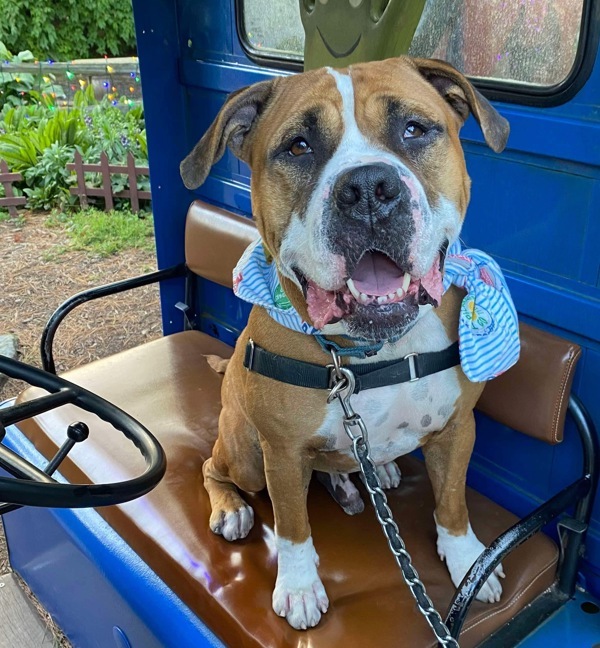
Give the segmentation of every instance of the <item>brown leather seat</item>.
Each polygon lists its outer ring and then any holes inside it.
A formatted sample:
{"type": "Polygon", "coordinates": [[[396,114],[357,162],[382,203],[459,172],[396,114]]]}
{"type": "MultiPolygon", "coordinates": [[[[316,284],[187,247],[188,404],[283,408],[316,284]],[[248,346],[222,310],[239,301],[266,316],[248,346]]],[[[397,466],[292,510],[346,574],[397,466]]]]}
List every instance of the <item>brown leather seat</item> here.
{"type": "MultiPolygon", "coordinates": [[[[406,646],[412,648],[435,646],[433,637],[404,584],[369,505],[361,515],[347,517],[319,484],[313,483],[309,496],[309,512],[315,545],[321,559],[320,571],[332,605],[315,629],[297,632],[270,610],[276,567],[271,506],[266,492],[248,498],[256,512],[255,525],[248,538],[232,544],[211,533],[208,527],[209,506],[201,478],[201,464],[209,456],[216,434],[221,378],[207,364],[205,354],[230,355],[230,347],[195,330],[176,334],[68,372],[65,377],[105,397],[140,420],[158,437],[168,456],[168,474],[156,489],[140,500],[98,511],[186,604],[201,617],[224,642],[233,648],[310,646],[314,648],[406,646]]],[[[100,420],[67,405],[19,426],[47,457],[64,438],[66,426],[75,420],[85,420],[91,425],[90,439],[74,450],[60,470],[71,481],[122,479],[139,471],[143,465],[136,449],[100,420]]],[[[400,487],[388,495],[415,565],[438,609],[445,611],[455,591],[445,566],[436,554],[432,491],[422,463],[408,456],[399,461],[403,475],[400,487]]],[[[492,605],[474,602],[461,636],[461,647],[474,647],[553,583],[558,550],[546,536],[538,534],[505,559],[504,593],[500,603],[492,605]]],[[[513,515],[470,489],[467,496],[473,528],[486,544],[517,521],[513,515]]],[[[19,399],[30,399],[40,393],[30,388],[19,399]]]]}

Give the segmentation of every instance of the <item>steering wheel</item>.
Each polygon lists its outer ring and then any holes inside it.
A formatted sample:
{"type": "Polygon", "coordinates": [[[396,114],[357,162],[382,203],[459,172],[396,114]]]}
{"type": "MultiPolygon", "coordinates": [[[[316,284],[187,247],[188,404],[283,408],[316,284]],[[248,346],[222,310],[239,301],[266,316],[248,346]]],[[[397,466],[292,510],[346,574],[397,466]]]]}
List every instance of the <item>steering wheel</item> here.
{"type": "Polygon", "coordinates": [[[10,510],[22,505],[41,507],[75,508],[98,507],[119,504],[142,496],[156,486],[166,471],[166,458],[162,448],[154,436],[136,420],[114,405],[93,393],[60,377],[7,357],[0,356],[0,373],[44,389],[50,393],[32,400],[0,409],[0,442],[4,436],[6,427],[10,425],[68,403],[95,414],[121,432],[139,449],[146,463],[145,471],[139,476],[122,482],[102,484],[69,484],[59,483],[50,476],[75,443],[87,439],[88,429],[84,423],[75,423],[69,427],[67,440],[43,471],[0,443],[0,461],[0,466],[15,477],[0,477],[0,501],[16,505],[5,507],[10,510]]]}

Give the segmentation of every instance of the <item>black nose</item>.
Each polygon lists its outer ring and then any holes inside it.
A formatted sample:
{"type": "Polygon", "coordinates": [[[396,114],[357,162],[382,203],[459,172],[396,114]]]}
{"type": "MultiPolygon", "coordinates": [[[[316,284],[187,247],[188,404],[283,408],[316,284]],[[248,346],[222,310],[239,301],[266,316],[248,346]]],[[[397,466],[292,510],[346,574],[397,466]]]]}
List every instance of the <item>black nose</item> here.
{"type": "Polygon", "coordinates": [[[385,218],[390,215],[391,208],[402,198],[403,188],[406,189],[400,179],[397,170],[389,165],[381,163],[356,167],[340,175],[334,186],[334,195],[338,208],[351,216],[362,219],[366,217],[385,218]]]}

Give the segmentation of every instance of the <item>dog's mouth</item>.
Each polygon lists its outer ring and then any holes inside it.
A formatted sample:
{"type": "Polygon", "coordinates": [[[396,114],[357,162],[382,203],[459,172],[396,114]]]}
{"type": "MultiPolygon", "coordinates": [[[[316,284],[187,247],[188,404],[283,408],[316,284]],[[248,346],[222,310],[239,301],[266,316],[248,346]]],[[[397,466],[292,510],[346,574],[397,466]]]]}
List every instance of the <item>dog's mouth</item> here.
{"type": "Polygon", "coordinates": [[[358,320],[365,320],[372,327],[381,328],[375,320],[381,319],[380,324],[394,328],[399,325],[403,326],[416,318],[419,306],[430,304],[437,308],[440,302],[443,290],[442,271],[446,245],[428,270],[422,277],[415,277],[386,254],[376,250],[366,250],[342,286],[336,290],[325,290],[297,271],[305,296],[309,315],[315,327],[320,329],[325,326],[353,316],[358,320]]]}

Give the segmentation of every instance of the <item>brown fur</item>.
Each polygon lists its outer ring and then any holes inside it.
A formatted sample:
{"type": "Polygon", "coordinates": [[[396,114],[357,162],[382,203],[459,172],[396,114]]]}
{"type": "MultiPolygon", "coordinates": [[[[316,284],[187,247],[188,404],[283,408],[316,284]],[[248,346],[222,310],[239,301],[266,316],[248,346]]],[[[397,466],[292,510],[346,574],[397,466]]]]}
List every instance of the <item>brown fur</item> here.
{"type": "MultiPolygon", "coordinates": [[[[211,458],[203,465],[204,483],[212,504],[211,528],[217,530],[225,514],[246,507],[236,488],[253,493],[267,486],[272,499],[277,535],[298,544],[311,535],[305,500],[312,471],[350,472],[356,465],[346,453],[321,452],[325,441],[315,434],[325,418],[327,392],[288,385],[246,370],[242,363],[248,339],[276,354],[323,365],[329,362],[314,338],[281,327],[263,309],[255,307],[227,366],[223,383],[219,434],[211,458]]],[[[251,165],[253,212],[260,234],[271,255],[276,259],[293,212],[309,200],[311,188],[302,168],[273,163],[273,150],[291,134],[310,109],[318,109],[325,147],[336,147],[342,136],[341,98],[332,75],[321,69],[301,75],[276,79],[241,90],[229,99],[210,130],[181,165],[187,187],[202,182],[229,142],[236,154],[251,165]]],[[[441,194],[454,203],[463,218],[469,200],[470,184],[459,139],[459,130],[470,110],[479,122],[489,145],[496,151],[503,149],[508,131],[507,124],[461,74],[443,62],[403,58],[358,65],[340,73],[351,74],[354,86],[356,122],[365,136],[379,143],[385,140],[386,108],[391,94],[413,113],[445,126],[432,148],[416,158],[402,159],[422,184],[431,204],[435,204],[441,194]]],[[[470,383],[459,368],[454,368],[461,389],[451,417],[444,429],[422,438],[423,449],[436,500],[436,520],[452,534],[465,534],[469,522],[465,499],[465,476],[474,441],[473,409],[484,385],[470,383]]],[[[457,339],[459,310],[463,293],[454,287],[445,294],[437,312],[451,340],[457,339]]],[[[281,275],[282,288],[303,319],[310,321],[304,296],[296,284],[281,275]]],[[[209,360],[216,372],[224,369],[226,362],[214,357],[209,360]]]]}

